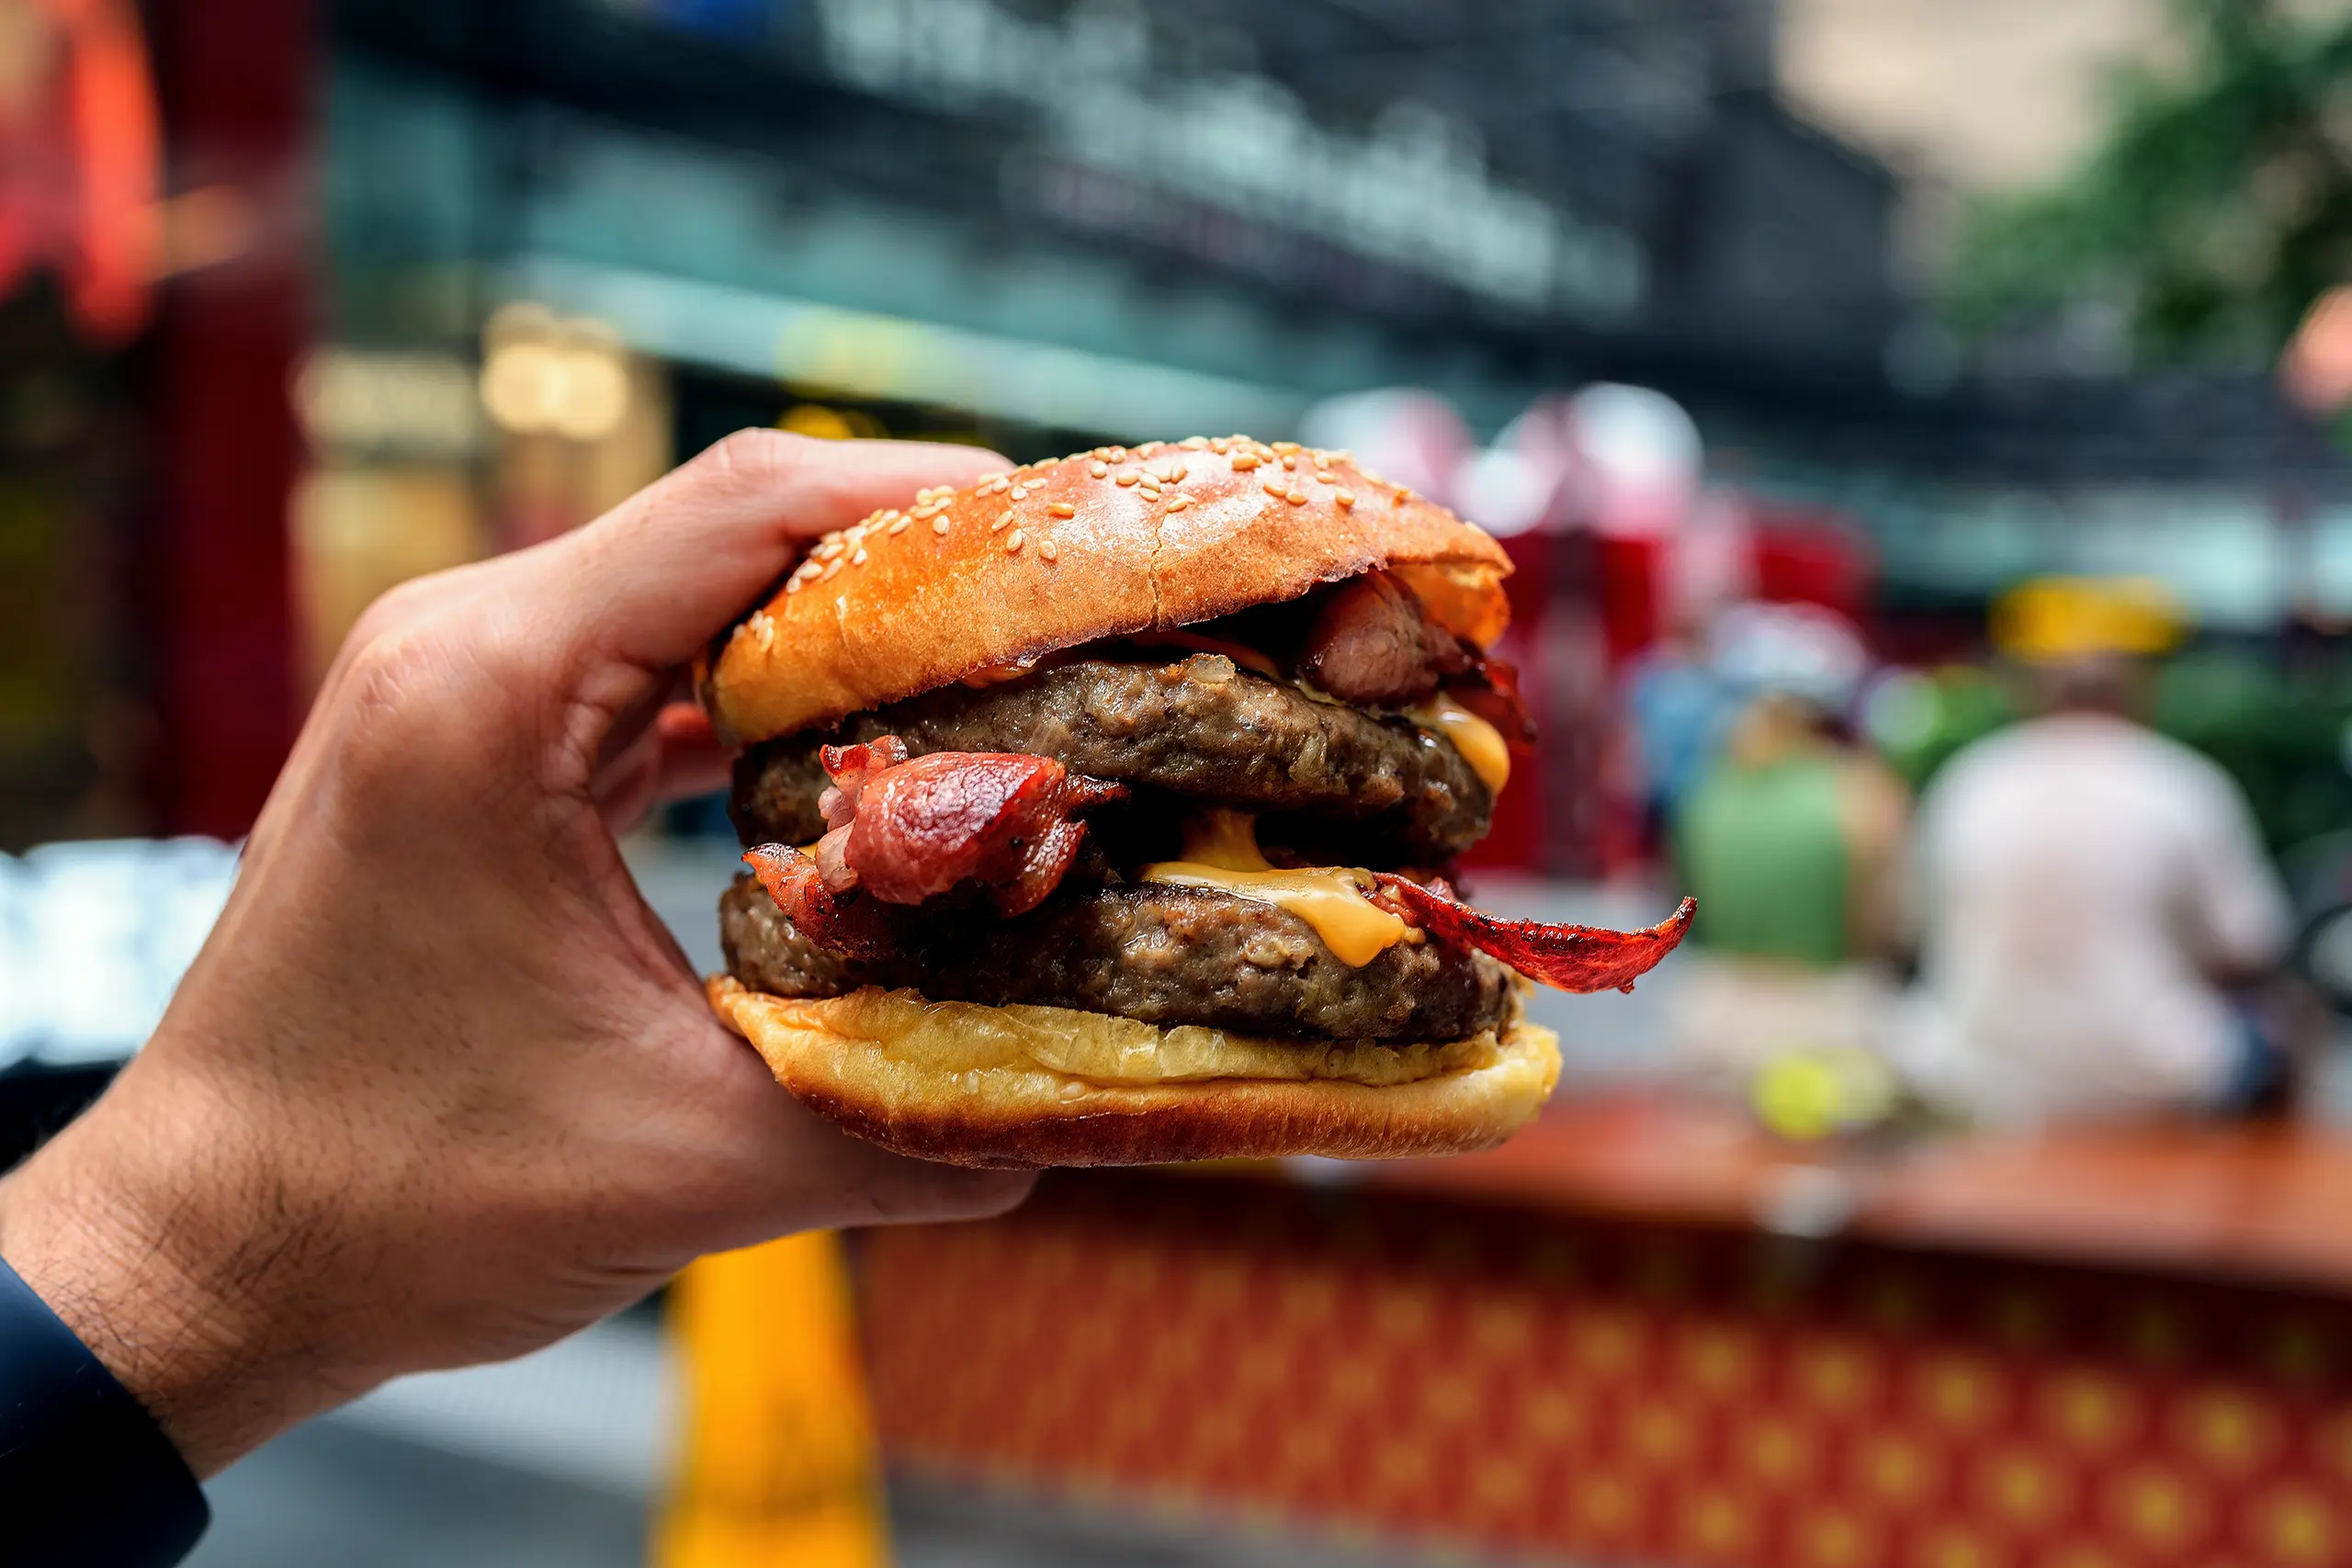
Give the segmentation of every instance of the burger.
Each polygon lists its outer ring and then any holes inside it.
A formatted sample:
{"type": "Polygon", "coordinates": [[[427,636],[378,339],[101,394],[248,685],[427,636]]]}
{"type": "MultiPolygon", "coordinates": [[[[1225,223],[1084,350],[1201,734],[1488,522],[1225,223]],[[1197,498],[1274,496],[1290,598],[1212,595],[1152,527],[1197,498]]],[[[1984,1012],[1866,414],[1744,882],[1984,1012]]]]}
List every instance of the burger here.
{"type": "Polygon", "coordinates": [[[1335,452],[1238,437],[1105,447],[917,496],[819,541],[769,599],[715,643],[697,677],[716,728],[737,751],[730,807],[749,866],[720,901],[726,973],[708,981],[710,1002],[800,1100],[856,1134],[921,1158],[1007,1168],[1305,1154],[1385,1158],[1464,1150],[1501,1141],[1535,1115],[1558,1077],[1555,1037],[1522,1014],[1527,985],[1625,989],[1680,940],[1691,906],[1648,931],[1621,933],[1488,917],[1455,897],[1450,868],[1483,834],[1529,728],[1509,669],[1488,652],[1506,625],[1508,557],[1486,533],[1335,452]]]}

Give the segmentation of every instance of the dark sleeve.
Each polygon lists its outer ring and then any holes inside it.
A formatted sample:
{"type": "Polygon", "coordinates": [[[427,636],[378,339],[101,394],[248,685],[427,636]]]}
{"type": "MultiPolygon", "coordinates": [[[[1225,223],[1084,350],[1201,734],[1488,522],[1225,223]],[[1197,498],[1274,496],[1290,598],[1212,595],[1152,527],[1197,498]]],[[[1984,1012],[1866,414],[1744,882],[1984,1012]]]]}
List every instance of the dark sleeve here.
{"type": "Polygon", "coordinates": [[[188,1553],[209,1522],[209,1508],[187,1466],[153,1420],[95,1356],[4,1261],[0,1261],[0,1562],[14,1568],[167,1568],[188,1553]]]}

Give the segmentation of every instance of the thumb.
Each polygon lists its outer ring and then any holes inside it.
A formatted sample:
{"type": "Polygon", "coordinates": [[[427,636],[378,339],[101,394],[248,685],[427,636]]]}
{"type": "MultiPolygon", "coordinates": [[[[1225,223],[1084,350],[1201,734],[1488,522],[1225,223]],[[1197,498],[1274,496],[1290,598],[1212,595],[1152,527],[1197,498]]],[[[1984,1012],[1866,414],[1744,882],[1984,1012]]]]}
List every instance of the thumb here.
{"type": "Polygon", "coordinates": [[[925,485],[964,485],[1010,466],[1002,457],[967,446],[916,443],[826,441],[749,428],[736,433],[588,525],[546,547],[564,643],[652,671],[683,666],[783,576],[808,541],[883,507],[905,503],[925,485]]]}

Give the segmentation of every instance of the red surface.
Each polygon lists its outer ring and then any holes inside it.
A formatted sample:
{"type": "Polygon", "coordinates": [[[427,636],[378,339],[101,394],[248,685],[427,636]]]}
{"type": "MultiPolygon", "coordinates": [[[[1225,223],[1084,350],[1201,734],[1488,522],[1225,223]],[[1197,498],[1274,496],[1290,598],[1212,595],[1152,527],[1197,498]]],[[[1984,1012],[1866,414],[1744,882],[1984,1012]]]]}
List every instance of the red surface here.
{"type": "Polygon", "coordinates": [[[318,73],[311,29],[316,8],[295,0],[246,0],[229,14],[206,6],[159,7],[151,39],[175,189],[225,184],[244,193],[258,214],[256,241],[246,254],[171,283],[153,344],[159,469],[156,528],[148,605],[163,730],[155,788],[165,829],[235,836],[249,827],[284,757],[295,719],[294,635],[287,510],[300,456],[288,385],[306,331],[307,82],[318,73]]]}
{"type": "Polygon", "coordinates": [[[1557,1211],[1658,1221],[1750,1226],[1790,1195],[1792,1180],[1815,1182],[1825,1168],[1849,1184],[1856,1206],[1845,1234],[1876,1241],[1964,1249],[2005,1257],[2171,1270],[2188,1275],[2283,1282],[2352,1292],[2352,1137],[2286,1126],[2074,1128],[2037,1134],[1939,1139],[1891,1153],[1828,1155],[1774,1143],[1739,1117],[1678,1100],[1630,1098],[1561,1103],[1503,1147],[1462,1158],[1368,1167],[1366,1183],[1399,1191],[1511,1201],[1557,1211]]]}
{"type": "MultiPolygon", "coordinates": [[[[2339,1298],[1869,1246],[1790,1249],[1724,1228],[1596,1219],[1560,1209],[1381,1188],[1350,1190],[1152,1174],[1069,1173],[1048,1178],[1029,1207],[996,1223],[877,1232],[865,1239],[866,1332],[878,1422],[893,1462],[1186,1511],[1453,1543],[1541,1560],[1782,1568],[2310,1568],[2352,1562],[2352,1316],[2339,1298]]],[[[1633,1120],[1611,1128],[1619,1201],[1692,1213],[1737,1186],[1741,1159],[1727,1145],[1664,1142],[1632,1159],[1633,1120]]]]}

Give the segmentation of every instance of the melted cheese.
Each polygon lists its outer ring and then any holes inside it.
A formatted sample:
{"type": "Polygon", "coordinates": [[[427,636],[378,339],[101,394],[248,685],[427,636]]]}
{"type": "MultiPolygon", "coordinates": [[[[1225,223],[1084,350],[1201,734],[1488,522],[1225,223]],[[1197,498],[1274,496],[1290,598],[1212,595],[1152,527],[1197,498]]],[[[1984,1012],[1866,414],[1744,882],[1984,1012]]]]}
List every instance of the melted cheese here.
{"type": "Polygon", "coordinates": [[[1492,793],[1500,793],[1510,774],[1510,758],[1507,744],[1494,725],[1476,715],[1442,694],[1428,704],[1409,711],[1408,716],[1423,728],[1444,735],[1492,793]]]}
{"type": "Polygon", "coordinates": [[[1372,903],[1364,895],[1373,885],[1369,872],[1352,868],[1275,869],[1257,847],[1251,818],[1238,812],[1213,809],[1187,827],[1185,859],[1145,866],[1143,881],[1221,891],[1278,907],[1309,924],[1333,953],[1351,966],[1361,966],[1408,936],[1408,929],[1402,918],[1372,903]]]}

